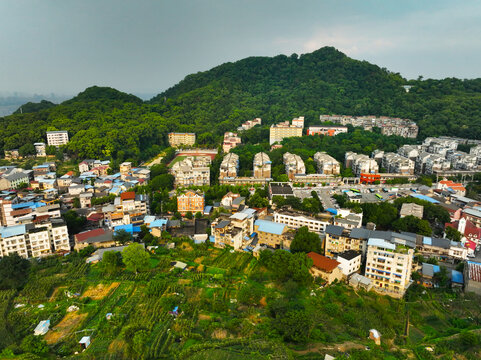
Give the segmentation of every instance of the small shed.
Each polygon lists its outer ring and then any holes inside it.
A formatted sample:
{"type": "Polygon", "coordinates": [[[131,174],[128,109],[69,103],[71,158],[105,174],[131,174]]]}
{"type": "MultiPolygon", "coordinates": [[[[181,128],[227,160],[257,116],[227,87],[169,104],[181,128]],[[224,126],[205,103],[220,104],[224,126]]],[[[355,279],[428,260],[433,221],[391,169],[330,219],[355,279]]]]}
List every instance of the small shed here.
{"type": "Polygon", "coordinates": [[[90,336],[84,336],[84,338],[83,336],[79,342],[80,346],[81,345],[83,349],[87,349],[89,347],[91,340],[90,336]]]}
{"type": "Polygon", "coordinates": [[[106,315],[106,319],[109,320],[112,318],[113,314],[111,313],[107,313],[106,315]]]}
{"type": "Polygon", "coordinates": [[[375,329],[371,329],[369,332],[369,338],[374,341],[376,345],[381,345],[381,334],[375,329]]]}
{"type": "Polygon", "coordinates": [[[187,267],[187,264],[183,262],[179,261],[174,261],[176,262],[172,265],[176,268],[183,270],[187,267]]]}
{"type": "Polygon", "coordinates": [[[48,332],[50,324],[50,320],[43,320],[42,322],[41,320],[34,330],[34,335],[38,336],[43,335],[44,335],[48,332]]]}

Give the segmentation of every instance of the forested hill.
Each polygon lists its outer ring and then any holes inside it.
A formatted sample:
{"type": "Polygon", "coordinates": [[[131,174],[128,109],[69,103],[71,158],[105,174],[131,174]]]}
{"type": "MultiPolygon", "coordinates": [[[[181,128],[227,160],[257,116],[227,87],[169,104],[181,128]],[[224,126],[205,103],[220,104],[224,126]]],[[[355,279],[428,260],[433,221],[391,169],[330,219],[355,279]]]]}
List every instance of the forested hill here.
{"type": "Polygon", "coordinates": [[[383,115],[409,118],[419,122],[421,136],[450,135],[481,139],[481,79],[471,80],[448,79],[440,80],[406,80],[400,75],[366,62],[352,59],[332,47],[326,47],[309,54],[270,57],[252,57],[218,66],[208,71],[189,75],[180,83],[146,102],[135,96],[105,87],[90,87],[75,97],[60,104],[30,104],[26,107],[29,112],[0,118],[0,151],[19,148],[25,154],[33,152],[33,142],[44,141],[46,130],[68,130],[71,140],[64,150],[76,158],[110,158],[118,162],[128,160],[137,162],[154,155],[167,146],[167,133],[171,131],[191,131],[196,133],[200,145],[210,146],[219,144],[223,132],[235,130],[243,121],[261,116],[265,125],[305,115],[307,124],[317,123],[321,113],[332,113],[352,115],[383,115]],[[410,92],[406,93],[402,85],[412,85],[410,92]]]}
{"type": "Polygon", "coordinates": [[[313,123],[321,113],[330,113],[354,115],[380,115],[406,117],[415,120],[421,126],[421,136],[442,135],[454,135],[481,139],[481,79],[463,80],[452,78],[441,80],[406,80],[400,75],[366,62],[352,59],[331,47],[325,47],[311,53],[298,56],[252,57],[218,66],[208,71],[190,75],[178,84],[153,98],[150,103],[160,104],[164,112],[186,123],[195,123],[202,128],[210,121],[219,121],[222,129],[232,128],[231,123],[236,123],[238,119],[259,116],[268,123],[287,119],[304,114],[308,123],[313,123]],[[403,85],[413,86],[408,94],[404,91],[403,85]]]}

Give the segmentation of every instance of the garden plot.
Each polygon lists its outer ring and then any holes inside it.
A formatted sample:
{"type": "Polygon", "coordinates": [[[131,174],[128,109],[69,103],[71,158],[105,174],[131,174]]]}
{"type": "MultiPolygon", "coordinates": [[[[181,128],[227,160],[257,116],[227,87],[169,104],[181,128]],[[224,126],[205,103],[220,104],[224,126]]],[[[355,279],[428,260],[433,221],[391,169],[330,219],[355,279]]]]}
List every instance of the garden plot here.
{"type": "Polygon", "coordinates": [[[107,296],[110,292],[116,289],[120,284],[119,282],[114,282],[109,285],[108,286],[104,284],[98,284],[97,286],[88,288],[84,293],[81,298],[89,297],[94,300],[100,300],[107,296]]]}
{"type": "Polygon", "coordinates": [[[63,338],[68,335],[76,329],[88,315],[87,313],[80,314],[77,312],[71,312],[64,317],[59,324],[58,324],[46,334],[44,338],[48,344],[54,344],[58,342],[63,338]]]}

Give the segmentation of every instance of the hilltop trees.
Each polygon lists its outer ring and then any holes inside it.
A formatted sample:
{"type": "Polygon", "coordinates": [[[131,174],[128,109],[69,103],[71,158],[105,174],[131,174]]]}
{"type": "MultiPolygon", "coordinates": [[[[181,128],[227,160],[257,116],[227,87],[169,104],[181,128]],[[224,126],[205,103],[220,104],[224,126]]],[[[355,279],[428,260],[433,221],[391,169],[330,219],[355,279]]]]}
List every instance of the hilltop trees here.
{"type": "Polygon", "coordinates": [[[127,269],[133,272],[137,273],[140,271],[147,270],[149,266],[149,261],[150,257],[148,253],[147,253],[142,245],[138,243],[131,243],[128,247],[124,249],[122,253],[123,261],[125,264],[127,269]]]}

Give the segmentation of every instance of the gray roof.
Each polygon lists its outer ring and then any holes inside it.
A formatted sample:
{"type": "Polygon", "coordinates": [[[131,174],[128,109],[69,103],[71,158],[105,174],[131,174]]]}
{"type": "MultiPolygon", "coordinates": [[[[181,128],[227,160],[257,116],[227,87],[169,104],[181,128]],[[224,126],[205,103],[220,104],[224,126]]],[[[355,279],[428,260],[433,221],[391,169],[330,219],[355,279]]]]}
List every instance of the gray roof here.
{"type": "Polygon", "coordinates": [[[17,173],[10,174],[6,176],[5,175],[5,180],[6,179],[11,182],[14,181],[26,178],[28,178],[28,175],[22,172],[15,172],[17,173]]]}
{"type": "Polygon", "coordinates": [[[227,220],[221,220],[215,227],[216,229],[220,229],[225,227],[231,223],[231,221],[227,220]]]}
{"type": "Polygon", "coordinates": [[[352,250],[348,250],[341,253],[337,255],[337,256],[347,260],[351,260],[361,255],[359,252],[352,250]]]}
{"type": "Polygon", "coordinates": [[[341,236],[343,232],[344,228],[340,226],[334,225],[328,225],[326,228],[325,232],[329,234],[337,236],[341,236]]]}

